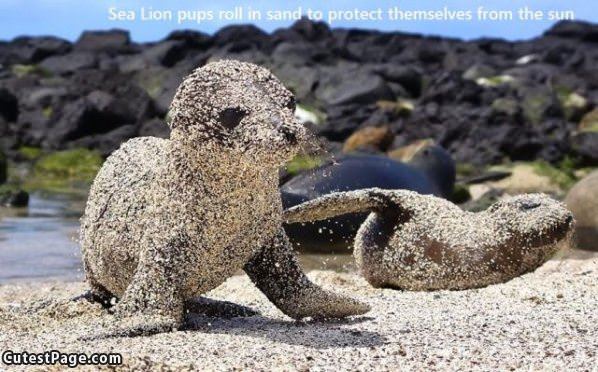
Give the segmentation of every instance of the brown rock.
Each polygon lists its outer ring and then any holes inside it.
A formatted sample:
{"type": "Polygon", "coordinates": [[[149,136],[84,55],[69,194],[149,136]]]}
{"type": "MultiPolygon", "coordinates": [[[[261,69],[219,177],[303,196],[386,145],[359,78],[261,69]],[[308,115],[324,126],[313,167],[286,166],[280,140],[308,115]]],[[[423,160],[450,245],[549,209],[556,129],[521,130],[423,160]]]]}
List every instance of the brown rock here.
{"type": "Polygon", "coordinates": [[[583,117],[581,120],[578,128],[580,132],[598,132],[598,108],[595,108],[595,109],[589,112],[585,115],[583,117]]]}
{"type": "Polygon", "coordinates": [[[566,204],[573,214],[577,222],[576,224],[575,239],[578,248],[583,249],[598,251],[598,171],[595,171],[577,183],[569,192],[565,200],[566,204]]]}
{"type": "Polygon", "coordinates": [[[430,146],[435,145],[435,141],[432,139],[421,139],[423,140],[418,140],[406,145],[388,152],[388,156],[392,158],[403,162],[407,162],[411,160],[415,154],[417,154],[422,148],[430,146]]]}
{"type": "Polygon", "coordinates": [[[351,135],[345,142],[343,148],[343,152],[350,152],[362,149],[373,148],[382,151],[386,151],[391,145],[394,139],[394,134],[388,126],[383,126],[379,127],[366,127],[358,130],[351,135]]]}

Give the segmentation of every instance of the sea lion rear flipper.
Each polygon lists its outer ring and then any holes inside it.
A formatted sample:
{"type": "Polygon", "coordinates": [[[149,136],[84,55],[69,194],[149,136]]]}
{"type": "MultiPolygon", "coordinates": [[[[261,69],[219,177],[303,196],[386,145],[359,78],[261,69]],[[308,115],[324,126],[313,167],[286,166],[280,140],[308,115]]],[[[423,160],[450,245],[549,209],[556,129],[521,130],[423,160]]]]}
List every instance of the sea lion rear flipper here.
{"type": "Polygon", "coordinates": [[[300,319],[308,317],[317,318],[338,318],[366,313],[370,309],[368,305],[357,300],[322,289],[309,280],[301,269],[293,252],[290,243],[282,229],[274,239],[260,250],[244,267],[245,271],[257,287],[282,311],[287,315],[295,319],[300,319]]]}
{"type": "Polygon", "coordinates": [[[403,191],[391,190],[385,190],[377,188],[366,189],[344,192],[337,192],[326,195],[285,210],[283,214],[283,219],[288,223],[309,222],[318,220],[322,220],[350,213],[382,211],[392,205],[397,207],[396,196],[403,191]]]}

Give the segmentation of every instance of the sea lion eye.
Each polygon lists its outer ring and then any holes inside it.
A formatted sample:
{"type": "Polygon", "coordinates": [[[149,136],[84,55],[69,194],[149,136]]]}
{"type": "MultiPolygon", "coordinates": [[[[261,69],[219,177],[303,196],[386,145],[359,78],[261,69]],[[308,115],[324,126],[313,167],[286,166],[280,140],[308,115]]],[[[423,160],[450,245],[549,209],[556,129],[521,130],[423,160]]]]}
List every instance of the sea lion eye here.
{"type": "Polygon", "coordinates": [[[285,105],[286,107],[294,112],[296,109],[296,101],[294,97],[291,97],[288,101],[286,105],[285,105]]]}
{"type": "Polygon", "coordinates": [[[522,210],[528,210],[536,208],[540,206],[541,204],[541,203],[534,201],[525,201],[521,202],[520,206],[522,210]]]}
{"type": "Polygon", "coordinates": [[[222,125],[226,128],[230,129],[234,129],[241,121],[247,113],[242,108],[230,107],[232,108],[227,108],[220,112],[219,116],[219,120],[222,125]]]}

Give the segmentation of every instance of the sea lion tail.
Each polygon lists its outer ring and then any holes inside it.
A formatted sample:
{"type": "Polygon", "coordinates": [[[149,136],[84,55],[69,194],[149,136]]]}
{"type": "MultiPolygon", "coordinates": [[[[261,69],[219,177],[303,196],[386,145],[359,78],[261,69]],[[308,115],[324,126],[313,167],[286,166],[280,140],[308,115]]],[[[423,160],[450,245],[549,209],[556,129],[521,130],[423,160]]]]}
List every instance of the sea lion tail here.
{"type": "Polygon", "coordinates": [[[395,198],[391,197],[398,191],[392,190],[385,190],[377,188],[367,189],[343,192],[335,192],[306,202],[288,209],[283,212],[283,219],[288,223],[308,222],[326,219],[346,214],[362,212],[376,212],[385,210],[395,198]]]}

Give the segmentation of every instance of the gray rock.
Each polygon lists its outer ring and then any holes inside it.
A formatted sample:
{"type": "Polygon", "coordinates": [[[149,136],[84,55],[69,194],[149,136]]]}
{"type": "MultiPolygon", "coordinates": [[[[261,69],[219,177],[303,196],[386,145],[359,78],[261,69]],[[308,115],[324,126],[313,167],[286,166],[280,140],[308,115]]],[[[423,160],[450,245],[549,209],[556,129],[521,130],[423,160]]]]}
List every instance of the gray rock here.
{"type": "Polygon", "coordinates": [[[582,132],[576,134],[572,136],[570,140],[573,151],[579,156],[586,165],[591,166],[598,166],[598,132],[582,132]]]}
{"type": "Polygon", "coordinates": [[[322,102],[328,105],[359,104],[366,104],[373,103],[380,100],[394,99],[392,92],[383,79],[379,76],[360,68],[345,68],[322,71],[322,77],[315,96],[322,102]]]}
{"type": "Polygon", "coordinates": [[[462,75],[463,79],[470,80],[476,80],[480,78],[486,78],[498,75],[497,74],[497,71],[493,68],[487,65],[481,64],[475,64],[465,71],[462,75]]]}
{"type": "Polygon", "coordinates": [[[142,124],[139,131],[139,136],[150,136],[162,138],[169,138],[170,134],[170,129],[166,123],[162,119],[154,118],[142,124]]]}
{"type": "Polygon", "coordinates": [[[74,52],[66,55],[55,56],[45,59],[40,65],[40,67],[54,74],[59,74],[71,73],[78,70],[85,69],[96,68],[98,60],[95,54],[87,52],[74,52]]]}
{"type": "Polygon", "coordinates": [[[130,44],[130,36],[128,31],[116,29],[105,31],[84,31],[74,45],[75,50],[96,51],[108,51],[115,52],[124,48],[130,44]]]}

